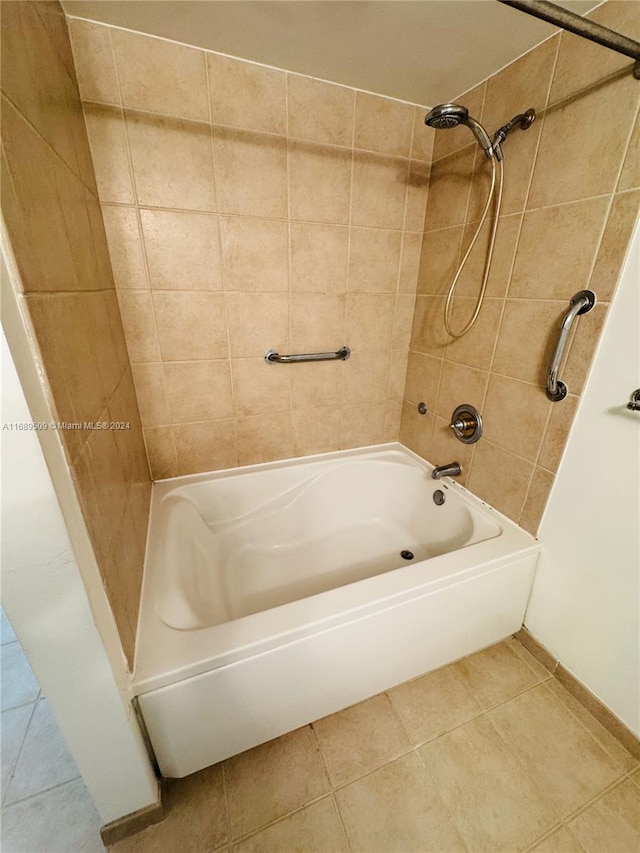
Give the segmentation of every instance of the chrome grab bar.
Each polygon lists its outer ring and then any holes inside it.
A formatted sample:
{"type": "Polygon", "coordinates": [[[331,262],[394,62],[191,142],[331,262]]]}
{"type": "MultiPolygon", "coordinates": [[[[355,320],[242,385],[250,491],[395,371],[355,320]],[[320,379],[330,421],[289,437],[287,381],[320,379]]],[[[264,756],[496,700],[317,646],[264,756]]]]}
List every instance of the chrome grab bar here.
{"type": "Polygon", "coordinates": [[[327,352],[300,354],[281,355],[277,352],[273,350],[268,350],[265,354],[264,359],[268,364],[281,363],[293,363],[334,360],[347,360],[352,352],[348,346],[344,346],[336,352],[327,352]]]}
{"type": "Polygon", "coordinates": [[[558,374],[571,327],[576,316],[586,313],[592,309],[596,302],[596,294],[589,290],[582,290],[575,294],[570,301],[570,306],[562,322],[560,333],[548,373],[546,393],[548,398],[554,402],[562,401],[568,393],[567,385],[558,379],[558,374]]]}

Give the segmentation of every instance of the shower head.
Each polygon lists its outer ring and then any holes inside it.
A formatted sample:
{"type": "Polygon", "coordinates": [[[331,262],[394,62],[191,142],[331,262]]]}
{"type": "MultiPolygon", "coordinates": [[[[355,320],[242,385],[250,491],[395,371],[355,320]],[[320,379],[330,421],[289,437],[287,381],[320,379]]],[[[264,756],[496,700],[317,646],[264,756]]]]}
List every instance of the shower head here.
{"type": "Polygon", "coordinates": [[[469,115],[468,109],[461,105],[451,103],[438,105],[432,108],[425,118],[425,124],[436,129],[448,129],[463,125],[467,126],[473,133],[489,160],[493,155],[493,148],[488,135],[480,123],[469,115]]]}

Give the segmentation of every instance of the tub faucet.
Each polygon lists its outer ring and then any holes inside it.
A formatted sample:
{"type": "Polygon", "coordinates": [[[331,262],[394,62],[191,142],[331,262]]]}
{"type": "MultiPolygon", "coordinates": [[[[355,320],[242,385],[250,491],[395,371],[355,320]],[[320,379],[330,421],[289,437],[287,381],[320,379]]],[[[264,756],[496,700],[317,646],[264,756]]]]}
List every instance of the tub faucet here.
{"type": "Polygon", "coordinates": [[[461,467],[458,462],[453,462],[448,464],[436,467],[434,469],[431,476],[434,479],[439,479],[445,476],[459,476],[461,473],[461,467]]]}

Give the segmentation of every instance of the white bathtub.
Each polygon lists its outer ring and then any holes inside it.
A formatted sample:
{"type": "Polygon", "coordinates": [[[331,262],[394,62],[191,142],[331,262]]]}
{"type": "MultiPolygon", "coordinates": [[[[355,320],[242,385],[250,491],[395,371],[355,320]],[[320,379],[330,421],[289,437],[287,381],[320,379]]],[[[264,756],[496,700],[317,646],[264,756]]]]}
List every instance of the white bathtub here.
{"type": "Polygon", "coordinates": [[[181,777],[487,646],[520,629],[541,545],[531,536],[451,480],[432,481],[430,466],[399,444],[173,479],[155,484],[138,632],[134,688],[163,776],[181,777]],[[432,498],[438,488],[446,495],[439,507],[432,498]],[[401,551],[412,551],[413,559],[402,558],[401,551]]]}

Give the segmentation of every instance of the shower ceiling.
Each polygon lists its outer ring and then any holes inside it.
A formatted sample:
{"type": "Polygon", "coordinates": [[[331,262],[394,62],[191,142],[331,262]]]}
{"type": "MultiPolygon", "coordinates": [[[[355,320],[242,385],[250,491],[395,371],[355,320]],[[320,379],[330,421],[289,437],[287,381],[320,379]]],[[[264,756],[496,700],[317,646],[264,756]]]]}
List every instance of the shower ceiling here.
{"type": "MultiPolygon", "coordinates": [[[[492,74],[554,33],[554,27],[492,0],[390,0],[347,2],[253,0],[146,0],[62,0],[66,13],[144,32],[412,102],[430,105],[451,99],[492,74]]],[[[567,0],[559,4],[583,15],[599,3],[586,0],[567,0]]]]}

